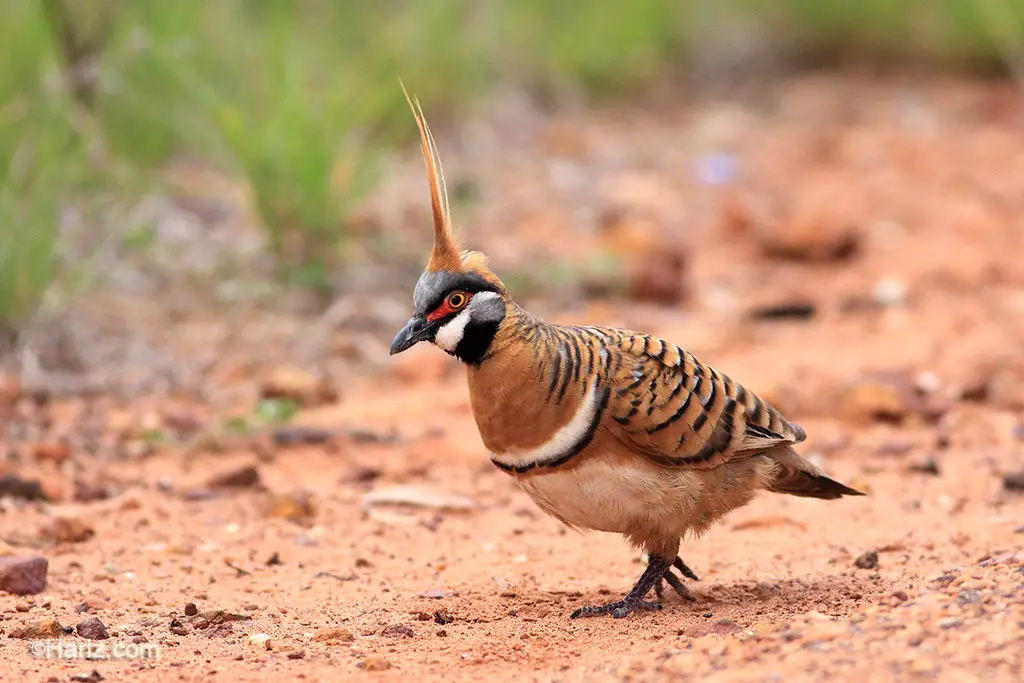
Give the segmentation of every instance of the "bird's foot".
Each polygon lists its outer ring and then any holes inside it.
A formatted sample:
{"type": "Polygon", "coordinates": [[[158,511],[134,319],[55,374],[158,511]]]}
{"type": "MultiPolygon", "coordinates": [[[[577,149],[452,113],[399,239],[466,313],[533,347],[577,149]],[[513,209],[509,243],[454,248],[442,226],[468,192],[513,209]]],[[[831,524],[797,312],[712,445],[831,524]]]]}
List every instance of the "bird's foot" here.
{"type": "Polygon", "coordinates": [[[640,600],[631,600],[627,597],[621,600],[600,605],[590,605],[581,607],[570,613],[570,618],[574,619],[586,617],[599,616],[608,614],[615,618],[624,618],[634,611],[640,610],[647,611],[661,610],[662,606],[659,602],[640,600]]]}
{"type": "Polygon", "coordinates": [[[692,602],[697,600],[677,576],[673,573],[673,569],[678,570],[682,576],[695,581],[699,581],[697,575],[677,556],[673,562],[673,565],[667,568],[662,576],[654,586],[656,594],[659,600],[663,600],[664,584],[666,581],[682,599],[692,602]]]}
{"type": "Polygon", "coordinates": [[[650,592],[651,588],[659,584],[666,572],[672,565],[669,561],[659,556],[652,555],[645,570],[634,586],[622,600],[601,605],[586,606],[578,608],[570,614],[570,618],[574,619],[593,616],[610,615],[614,618],[623,618],[635,611],[640,610],[650,611],[663,609],[660,602],[644,600],[645,596],[650,592]]]}

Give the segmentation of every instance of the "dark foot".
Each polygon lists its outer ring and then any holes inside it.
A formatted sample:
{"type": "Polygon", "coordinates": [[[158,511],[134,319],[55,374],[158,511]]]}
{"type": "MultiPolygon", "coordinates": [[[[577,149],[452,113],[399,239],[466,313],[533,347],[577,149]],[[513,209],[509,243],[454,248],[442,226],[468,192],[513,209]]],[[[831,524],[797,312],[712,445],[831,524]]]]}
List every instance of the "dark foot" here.
{"type": "Polygon", "coordinates": [[[697,600],[673,572],[673,567],[679,571],[683,576],[692,580],[698,581],[699,579],[693,571],[677,556],[673,562],[672,567],[667,568],[661,578],[655,585],[655,591],[659,600],[663,600],[664,582],[667,582],[682,599],[693,602],[697,600]]]}
{"type": "Polygon", "coordinates": [[[614,618],[622,618],[637,610],[660,610],[663,606],[658,602],[644,601],[645,596],[650,592],[651,588],[660,584],[662,578],[671,566],[668,560],[658,556],[651,556],[644,572],[630,591],[622,600],[599,605],[581,607],[572,612],[569,618],[573,619],[610,614],[614,618]]]}
{"type": "Polygon", "coordinates": [[[630,601],[624,600],[598,605],[580,607],[570,614],[570,618],[574,619],[586,617],[599,616],[609,614],[614,618],[624,618],[634,611],[640,610],[649,611],[662,610],[662,605],[658,602],[640,600],[630,601]]]}
{"type": "Polygon", "coordinates": [[[678,555],[673,562],[673,566],[686,578],[696,581],[700,580],[698,576],[683,562],[678,555]]]}

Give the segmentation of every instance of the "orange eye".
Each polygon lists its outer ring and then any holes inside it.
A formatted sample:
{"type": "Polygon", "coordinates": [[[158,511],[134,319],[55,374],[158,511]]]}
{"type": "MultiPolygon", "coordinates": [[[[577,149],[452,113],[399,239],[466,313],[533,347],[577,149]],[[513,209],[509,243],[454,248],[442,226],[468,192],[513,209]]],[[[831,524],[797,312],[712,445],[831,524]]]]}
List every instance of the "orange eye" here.
{"type": "Polygon", "coordinates": [[[465,293],[458,291],[449,294],[446,301],[447,305],[450,309],[456,310],[461,308],[467,303],[468,299],[465,293]]]}

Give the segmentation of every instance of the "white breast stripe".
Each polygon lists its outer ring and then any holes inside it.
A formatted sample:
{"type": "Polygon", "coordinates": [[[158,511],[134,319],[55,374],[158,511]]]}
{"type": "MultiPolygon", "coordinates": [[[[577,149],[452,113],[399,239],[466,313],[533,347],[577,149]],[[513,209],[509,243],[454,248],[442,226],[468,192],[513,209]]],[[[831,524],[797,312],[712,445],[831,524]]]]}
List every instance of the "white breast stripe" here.
{"type": "Polygon", "coordinates": [[[550,439],[536,447],[524,450],[514,449],[494,454],[494,459],[507,466],[516,467],[554,459],[568,452],[587,436],[600,405],[597,376],[591,386],[572,419],[553,434],[550,439]]]}

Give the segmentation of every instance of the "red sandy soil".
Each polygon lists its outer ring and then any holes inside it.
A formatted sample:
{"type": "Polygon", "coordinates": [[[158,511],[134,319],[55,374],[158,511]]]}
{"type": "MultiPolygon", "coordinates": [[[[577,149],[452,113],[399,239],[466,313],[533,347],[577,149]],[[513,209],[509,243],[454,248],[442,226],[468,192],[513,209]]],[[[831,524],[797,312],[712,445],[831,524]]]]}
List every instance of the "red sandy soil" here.
{"type": "MultiPolygon", "coordinates": [[[[769,398],[809,432],[805,449],[832,475],[870,495],[824,502],[765,494],[699,539],[684,541],[681,555],[702,580],[690,583],[696,603],[667,596],[663,612],[572,621],[567,615],[580,604],[616,599],[642,571],[642,560],[616,535],[573,533],[543,514],[489,461],[474,428],[461,369],[435,348],[417,348],[374,371],[347,377],[339,398],[302,409],[291,425],[346,430],[326,443],[282,447],[264,437],[224,439],[219,451],[168,446],[105,461],[76,448],[55,455],[30,437],[7,444],[20,455],[5,470],[41,479],[56,503],[5,501],[0,516],[4,553],[48,557],[48,586],[37,596],[0,595],[0,677],[7,680],[102,680],[181,681],[399,680],[1020,681],[1024,664],[1024,494],[1011,475],[1024,469],[1024,135],[1020,97],[1002,86],[949,86],[921,93],[927,121],[919,126],[897,116],[898,88],[812,84],[811,105],[792,94],[787,107],[733,145],[746,170],[735,193],[690,189],[709,206],[701,237],[686,245],[685,304],[594,303],[550,316],[560,320],[622,325],[662,334],[769,398]],[[92,614],[106,624],[110,638],[91,642],[71,632],[60,637],[74,656],[73,644],[158,646],[157,657],[103,661],[32,656],[40,641],[17,636],[18,629],[52,618],[70,628],[92,614]],[[748,306],[790,301],[799,294],[818,310],[808,320],[751,321],[748,306]],[[846,230],[855,233],[856,252],[812,259],[809,243],[846,230]],[[113,497],[85,503],[70,492],[74,479],[107,486],[113,497]],[[234,488],[209,486],[211,478],[251,465],[259,477],[234,488]],[[795,261],[778,257],[766,236],[790,232],[800,252],[795,261]],[[82,529],[45,534],[57,516],[76,520],[82,529]],[[871,294],[884,277],[895,278],[904,292],[871,294]],[[404,506],[372,501],[371,494],[396,496],[404,506]],[[758,213],[774,197],[790,208],[758,213]]],[[[154,396],[104,413],[108,428],[128,431],[147,414],[159,425],[184,412],[203,417],[216,410],[154,396]]],[[[62,399],[38,410],[50,424],[74,424],[91,399],[62,399]]],[[[643,146],[653,131],[606,121],[593,127],[643,146]]],[[[656,167],[645,176],[655,182],[694,183],[656,167]]],[[[595,133],[570,121],[566,127],[587,146],[595,133]]],[[[483,244],[508,244],[497,229],[483,244]]]]}

